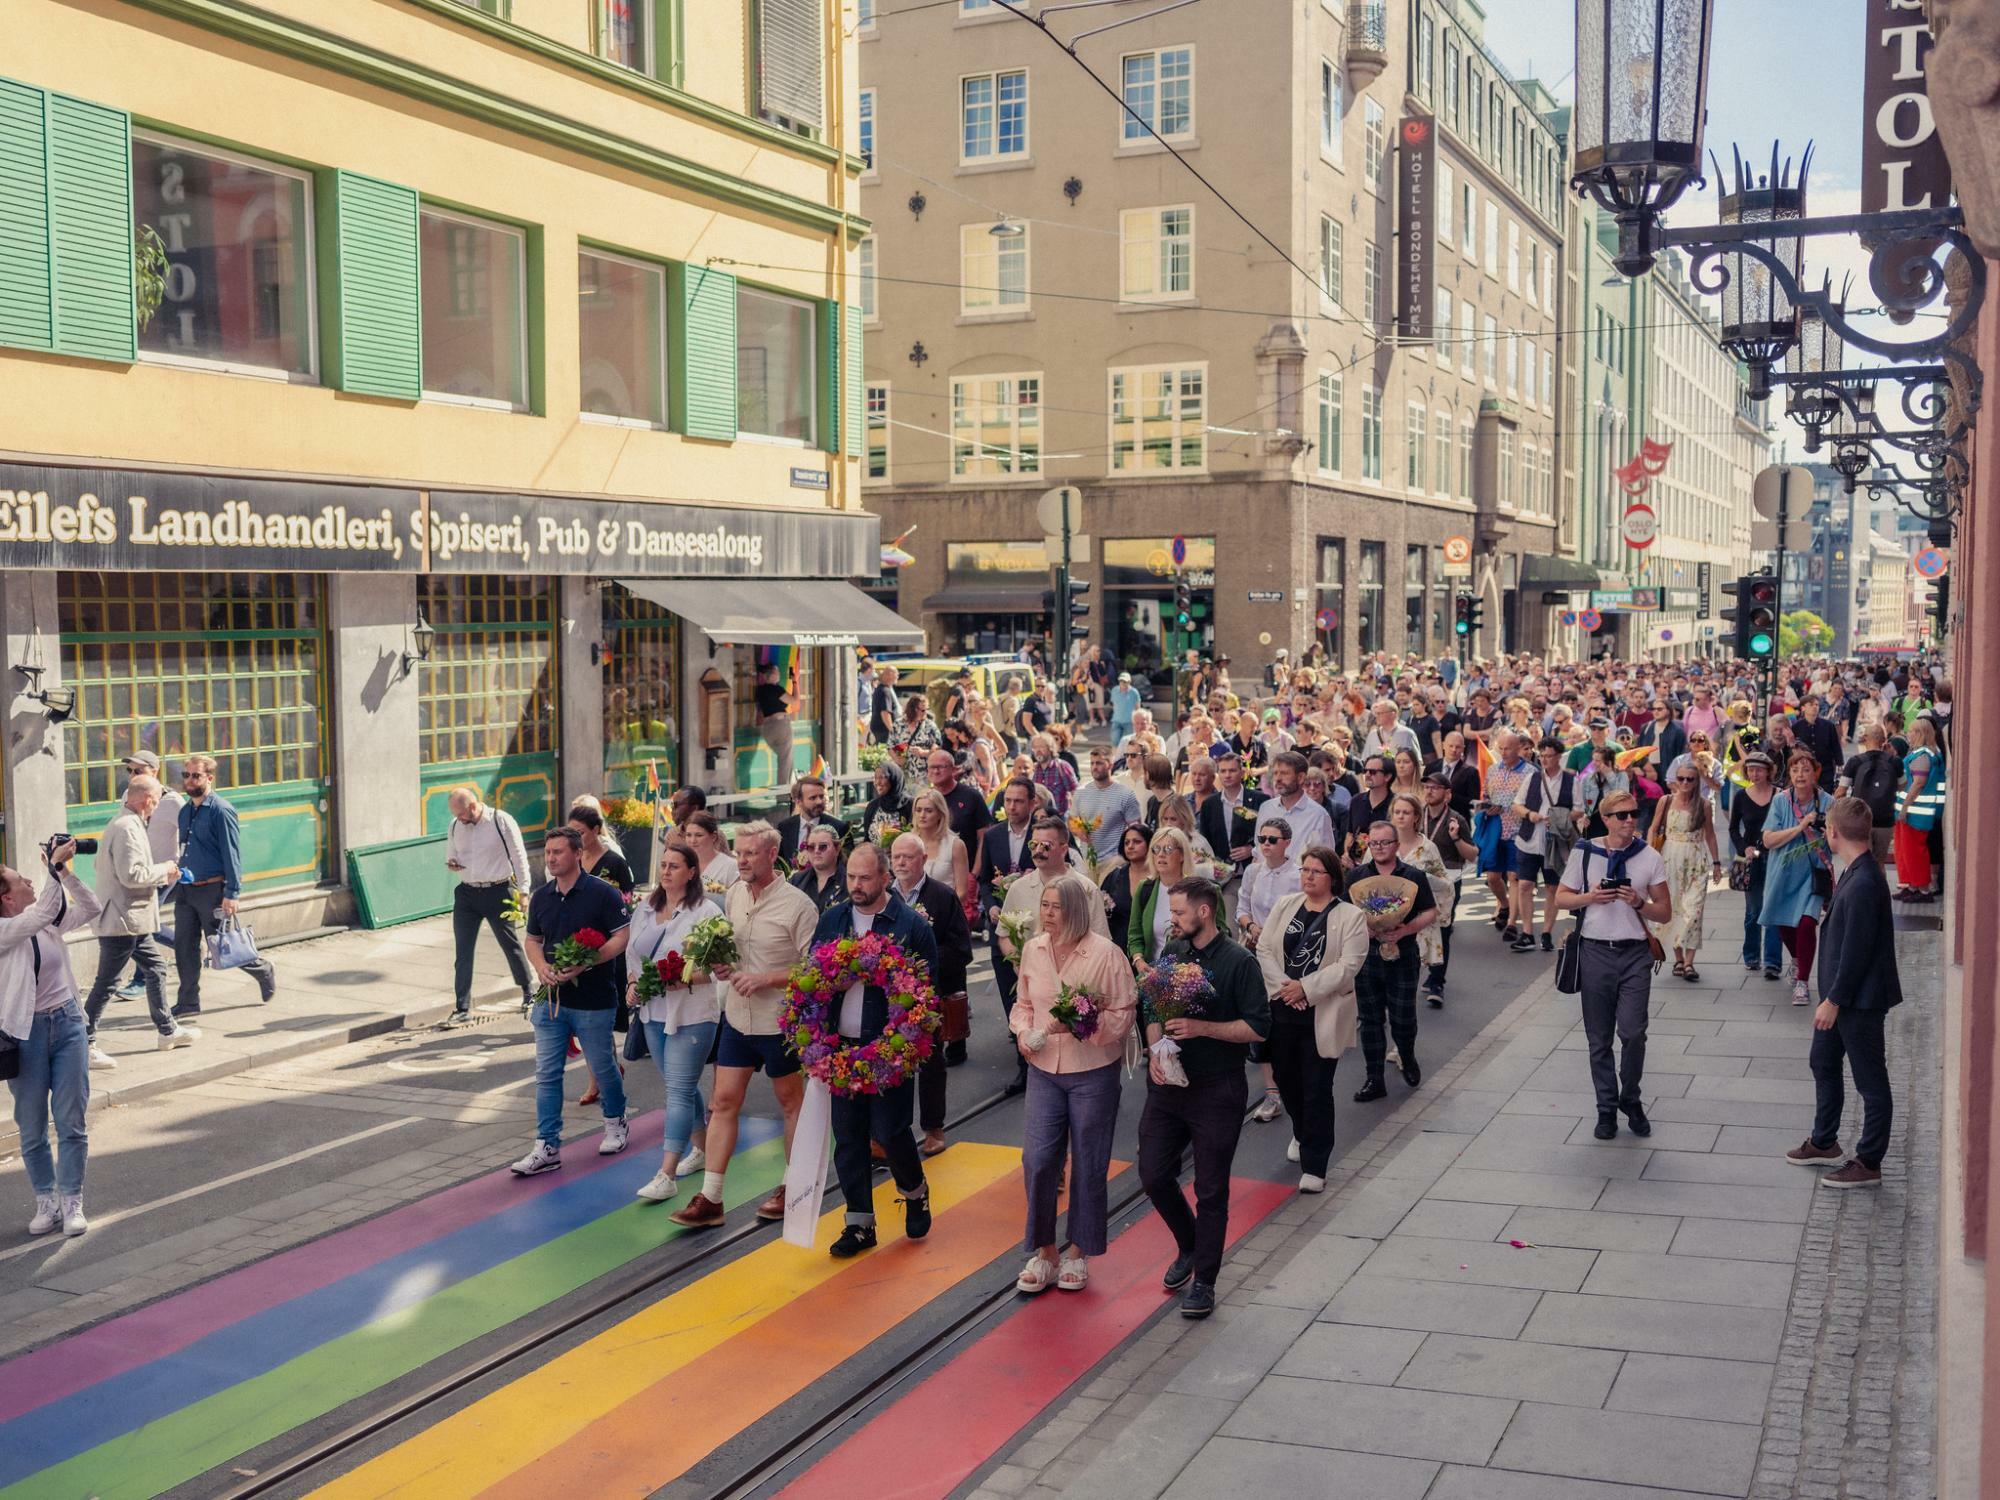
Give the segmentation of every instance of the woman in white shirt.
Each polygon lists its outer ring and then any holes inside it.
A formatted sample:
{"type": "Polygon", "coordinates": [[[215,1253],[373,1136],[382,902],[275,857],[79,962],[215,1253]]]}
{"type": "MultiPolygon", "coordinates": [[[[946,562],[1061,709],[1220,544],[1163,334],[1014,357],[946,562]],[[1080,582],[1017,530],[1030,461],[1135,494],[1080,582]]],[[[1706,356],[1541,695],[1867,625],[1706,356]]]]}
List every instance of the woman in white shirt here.
{"type": "Polygon", "coordinates": [[[677,1173],[684,1158],[699,1155],[705,1143],[706,1111],[697,1085],[716,1034],[720,1012],[719,984],[699,970],[688,969],[663,994],[639,1003],[638,980],[644,961],[662,965],[681,951],[690,930],[701,920],[723,916],[721,908],[703,892],[699,854],[688,844],[674,840],[662,850],[654,893],[633,913],[626,953],[629,962],[628,999],[645,1031],[650,1053],[662,1071],[666,1092],[662,1163],[658,1174],[636,1193],[639,1198],[655,1202],[670,1201],[677,1193],[677,1173]]]}
{"type": "Polygon", "coordinates": [[[924,844],[926,873],[950,888],[963,904],[970,890],[968,861],[963,840],[952,832],[949,822],[949,811],[943,796],[934,789],[926,788],[912,799],[913,830],[924,844]]]}
{"type": "Polygon", "coordinates": [[[719,824],[713,815],[704,810],[691,813],[679,831],[698,858],[702,888],[712,895],[720,897],[739,879],[738,863],[724,845],[719,824]]]}

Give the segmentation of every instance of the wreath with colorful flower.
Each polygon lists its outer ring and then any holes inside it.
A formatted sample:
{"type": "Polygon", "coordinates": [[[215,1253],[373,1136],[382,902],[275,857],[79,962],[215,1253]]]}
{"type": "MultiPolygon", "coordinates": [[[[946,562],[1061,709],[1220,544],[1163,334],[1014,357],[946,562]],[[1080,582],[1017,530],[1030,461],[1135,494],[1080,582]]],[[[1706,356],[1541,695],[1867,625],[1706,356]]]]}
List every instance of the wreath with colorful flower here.
{"type": "Polygon", "coordinates": [[[930,1057],[942,1019],[937,996],[924,965],[908,956],[894,940],[874,933],[820,944],[789,977],[781,1029],[787,1049],[799,1058],[805,1071],[840,1096],[883,1094],[914,1078],[920,1064],[930,1057]],[[847,990],[857,983],[882,989],[888,1001],[887,1023],[879,1035],[866,1041],[842,1037],[837,1031],[838,1011],[847,990]]]}

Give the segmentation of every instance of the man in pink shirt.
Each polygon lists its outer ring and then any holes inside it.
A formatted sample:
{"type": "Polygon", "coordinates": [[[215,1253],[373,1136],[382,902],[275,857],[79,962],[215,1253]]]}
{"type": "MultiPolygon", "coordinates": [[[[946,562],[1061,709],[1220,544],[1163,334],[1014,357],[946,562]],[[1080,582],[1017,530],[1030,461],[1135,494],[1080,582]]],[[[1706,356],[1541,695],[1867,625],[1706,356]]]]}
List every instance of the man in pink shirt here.
{"type": "Polygon", "coordinates": [[[1693,689],[1693,703],[1683,715],[1683,727],[1690,736],[1697,732],[1706,733],[1712,743],[1719,743],[1722,717],[1715,705],[1713,689],[1703,683],[1693,689]]]}

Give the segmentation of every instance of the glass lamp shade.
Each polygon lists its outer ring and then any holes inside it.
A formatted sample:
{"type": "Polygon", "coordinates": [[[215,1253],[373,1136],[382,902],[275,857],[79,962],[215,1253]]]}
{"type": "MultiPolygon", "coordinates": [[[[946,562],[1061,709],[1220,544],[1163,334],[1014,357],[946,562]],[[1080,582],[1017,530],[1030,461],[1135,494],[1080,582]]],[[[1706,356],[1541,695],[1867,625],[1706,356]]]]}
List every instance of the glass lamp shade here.
{"type": "MultiPolygon", "coordinates": [[[[1798,336],[1798,313],[1792,297],[1802,270],[1803,237],[1794,236],[1759,241],[1784,268],[1785,276],[1774,272],[1768,263],[1742,251],[1726,251],[1720,256],[1728,277],[1721,294],[1720,340],[1726,345],[1748,347],[1778,344],[1778,356],[1790,348],[1798,336]]],[[[1774,146],[1770,177],[1753,180],[1740,154],[1735,155],[1737,190],[1721,195],[1720,222],[1724,227],[1741,227],[1756,235],[1758,227],[1800,221],[1805,213],[1805,173],[1811,154],[1808,148],[1797,182],[1790,181],[1790,162],[1782,163],[1774,146]]]]}
{"type": "Polygon", "coordinates": [[[1576,0],[1575,185],[1593,182],[1633,202],[1667,202],[1700,173],[1714,0],[1576,0]]]}
{"type": "MultiPolygon", "coordinates": [[[[1798,308],[1797,339],[1784,357],[1786,373],[1798,382],[1839,376],[1843,367],[1844,341],[1817,305],[1803,301],[1798,308]]],[[[1787,385],[1786,413],[1808,427],[1808,451],[1815,451],[1820,433],[1842,408],[1838,398],[1830,390],[1809,384],[1787,385]]],[[[1824,305],[1836,320],[1844,313],[1843,303],[1828,300],[1824,305]]]]}

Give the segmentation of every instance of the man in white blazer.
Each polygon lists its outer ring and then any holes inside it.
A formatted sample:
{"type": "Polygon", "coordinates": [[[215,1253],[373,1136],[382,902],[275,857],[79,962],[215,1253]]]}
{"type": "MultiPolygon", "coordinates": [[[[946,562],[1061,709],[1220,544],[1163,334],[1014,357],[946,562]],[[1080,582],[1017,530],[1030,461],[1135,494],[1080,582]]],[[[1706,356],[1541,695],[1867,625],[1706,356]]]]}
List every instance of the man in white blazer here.
{"type": "Polygon", "coordinates": [[[139,974],[161,1051],[188,1045],[200,1036],[198,1029],[176,1023],[165,1000],[166,960],[153,938],[160,925],[159,896],[162,889],[171,889],[180,876],[178,863],[156,859],[148,824],[160,802],[163,787],[153,776],[141,774],[129,780],[123,804],[102,837],[96,867],[98,893],[103,909],[97,920],[98,971],[84,1007],[90,1046],[90,1067],[100,1069],[114,1067],[116,1062],[95,1043],[96,1027],[117,978],[130,959],[139,974]]]}

